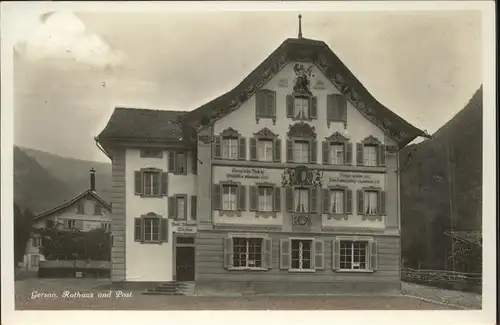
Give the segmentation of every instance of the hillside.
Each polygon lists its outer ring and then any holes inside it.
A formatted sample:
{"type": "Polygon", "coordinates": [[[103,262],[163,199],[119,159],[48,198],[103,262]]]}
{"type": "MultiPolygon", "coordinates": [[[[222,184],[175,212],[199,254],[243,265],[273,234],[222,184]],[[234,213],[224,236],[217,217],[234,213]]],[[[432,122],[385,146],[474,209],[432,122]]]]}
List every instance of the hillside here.
{"type": "Polygon", "coordinates": [[[14,147],[14,199],[17,204],[24,209],[29,209],[36,214],[60,204],[71,197],[72,191],[68,185],[51,175],[34,159],[17,147],[14,147]]]}
{"type": "Polygon", "coordinates": [[[28,148],[21,148],[27,155],[33,158],[51,175],[57,179],[66,183],[72,192],[77,193],[83,192],[89,188],[89,170],[93,167],[96,171],[96,191],[105,201],[109,202],[111,197],[110,193],[111,179],[111,163],[107,163],[88,161],[65,157],[42,151],[28,148]]]}
{"type": "Polygon", "coordinates": [[[405,148],[400,152],[402,229],[403,258],[415,267],[418,260],[426,268],[436,268],[443,269],[449,243],[443,232],[451,230],[480,230],[482,223],[481,203],[482,167],[482,88],[480,88],[465,107],[453,118],[434,134],[432,139],[405,148]]]}

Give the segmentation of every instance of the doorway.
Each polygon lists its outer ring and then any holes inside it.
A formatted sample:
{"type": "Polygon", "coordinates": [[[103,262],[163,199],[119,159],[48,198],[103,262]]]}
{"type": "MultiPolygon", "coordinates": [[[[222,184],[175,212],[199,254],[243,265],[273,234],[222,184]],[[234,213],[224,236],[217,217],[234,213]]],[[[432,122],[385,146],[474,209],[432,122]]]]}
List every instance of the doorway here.
{"type": "Polygon", "coordinates": [[[176,237],[175,260],[175,277],[176,281],[195,281],[195,256],[194,237],[176,237]]]}

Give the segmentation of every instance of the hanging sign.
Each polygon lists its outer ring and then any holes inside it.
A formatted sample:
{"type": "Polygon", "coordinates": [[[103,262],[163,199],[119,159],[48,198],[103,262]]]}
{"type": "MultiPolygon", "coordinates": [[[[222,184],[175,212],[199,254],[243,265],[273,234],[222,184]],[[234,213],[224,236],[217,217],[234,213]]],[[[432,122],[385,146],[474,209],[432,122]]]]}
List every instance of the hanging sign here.
{"type": "Polygon", "coordinates": [[[172,221],[172,227],[173,233],[192,234],[197,232],[197,228],[196,225],[187,224],[185,221],[172,221]]]}

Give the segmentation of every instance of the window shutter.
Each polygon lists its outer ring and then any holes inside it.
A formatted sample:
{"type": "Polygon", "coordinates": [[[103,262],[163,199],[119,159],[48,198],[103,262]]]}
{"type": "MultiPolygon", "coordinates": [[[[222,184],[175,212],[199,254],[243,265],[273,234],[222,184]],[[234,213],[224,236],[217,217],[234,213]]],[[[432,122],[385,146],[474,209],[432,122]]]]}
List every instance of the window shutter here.
{"type": "Polygon", "coordinates": [[[386,146],[382,144],[378,146],[378,156],[377,154],[378,162],[378,166],[385,166],[386,162],[385,163],[386,157],[386,146]]]}
{"type": "Polygon", "coordinates": [[[246,188],[244,185],[240,185],[239,187],[238,185],[238,210],[242,211],[246,210],[245,206],[246,202],[246,188]]]}
{"type": "Polygon", "coordinates": [[[280,242],[280,269],[290,269],[291,265],[291,261],[290,256],[291,258],[290,249],[290,240],[288,239],[281,239],[280,242]]]}
{"type": "Polygon", "coordinates": [[[327,119],[328,121],[332,121],[336,119],[336,99],[334,94],[328,94],[327,97],[327,119]]]}
{"type": "Polygon", "coordinates": [[[379,214],[384,215],[386,214],[386,192],[384,191],[379,191],[379,214]]]}
{"type": "Polygon", "coordinates": [[[315,164],[316,162],[317,164],[317,142],[318,141],[314,140],[310,142],[310,147],[311,145],[310,152],[310,162],[315,164]]]}
{"type": "Polygon", "coordinates": [[[291,140],[286,140],[287,152],[287,162],[293,162],[293,141],[291,140]]]}
{"type": "Polygon", "coordinates": [[[135,218],[134,221],[134,239],[136,242],[140,242],[143,240],[142,237],[143,232],[142,229],[142,219],[140,218],[135,218]]]}
{"type": "Polygon", "coordinates": [[[265,100],[266,102],[266,97],[264,91],[260,90],[256,92],[256,116],[259,117],[265,116],[265,111],[266,105],[265,100]]]}
{"type": "Polygon", "coordinates": [[[276,139],[274,142],[274,162],[281,162],[281,139],[276,139]]]}
{"type": "Polygon", "coordinates": [[[266,90],[266,98],[265,102],[266,108],[266,116],[269,117],[274,117],[275,115],[275,111],[276,95],[275,91],[268,90],[267,92],[266,90]]]}
{"type": "Polygon", "coordinates": [[[197,174],[197,172],[198,166],[197,168],[198,163],[198,159],[196,149],[195,149],[192,154],[192,172],[193,174],[197,174]]]}
{"type": "Polygon", "coordinates": [[[161,223],[161,237],[160,237],[162,242],[168,242],[169,233],[168,235],[168,233],[169,219],[163,218],[160,219],[161,223]]]}
{"type": "Polygon", "coordinates": [[[161,172],[161,192],[159,192],[163,195],[167,196],[168,194],[168,173],[166,172],[161,172]]]}
{"type": "Polygon", "coordinates": [[[364,213],[364,191],[362,190],[357,190],[357,197],[358,201],[357,214],[359,215],[363,215],[364,213]]]}
{"type": "Polygon", "coordinates": [[[362,143],[358,143],[356,144],[357,148],[357,165],[361,165],[360,166],[364,165],[363,145],[362,143]]]}
{"type": "Polygon", "coordinates": [[[281,188],[279,187],[274,187],[273,192],[273,210],[277,212],[280,212],[281,210],[281,188]]]}
{"type": "Polygon", "coordinates": [[[340,269],[340,242],[339,240],[335,240],[333,241],[332,252],[332,268],[333,270],[337,270],[340,269]]]}
{"type": "Polygon", "coordinates": [[[322,152],[323,164],[329,164],[329,141],[323,141],[322,144],[322,152]]]}
{"type": "Polygon", "coordinates": [[[352,163],[352,153],[353,155],[352,148],[352,143],[346,142],[344,145],[345,152],[344,155],[344,164],[349,165],[353,164],[352,163]]]}
{"type": "Polygon", "coordinates": [[[168,151],[168,169],[167,167],[168,172],[175,172],[175,152],[171,151],[168,151]]]}
{"type": "Polygon", "coordinates": [[[315,250],[314,255],[314,268],[318,270],[320,270],[324,269],[324,242],[320,240],[315,240],[314,245],[315,245],[314,250],[315,250]]]}
{"type": "Polygon", "coordinates": [[[249,210],[252,211],[257,211],[258,209],[258,187],[256,186],[250,186],[250,203],[249,210]]]}
{"type": "Polygon", "coordinates": [[[196,220],[197,218],[197,196],[191,196],[191,218],[192,220],[196,220]]]}
{"type": "Polygon", "coordinates": [[[374,241],[370,241],[369,244],[370,259],[369,261],[371,270],[377,270],[378,266],[378,254],[377,243],[374,241]]]}
{"type": "Polygon", "coordinates": [[[242,160],[246,160],[246,138],[242,137],[240,138],[239,139],[239,159],[242,160]]]}
{"type": "Polygon", "coordinates": [[[250,160],[256,161],[257,159],[257,139],[252,137],[251,139],[250,137],[250,160]]]}
{"type": "Polygon", "coordinates": [[[339,119],[342,121],[346,122],[347,120],[347,99],[345,96],[339,95],[338,98],[339,115],[339,119]]]}
{"type": "Polygon", "coordinates": [[[293,212],[294,210],[294,195],[293,188],[289,187],[287,188],[286,189],[286,208],[288,212],[293,212]]]}
{"type": "Polygon", "coordinates": [[[318,212],[318,189],[316,188],[311,188],[310,191],[310,212],[314,213],[318,212]]]}
{"type": "Polygon", "coordinates": [[[352,214],[352,190],[348,189],[345,189],[344,193],[344,197],[345,201],[344,208],[346,214],[352,214]]]}
{"type": "Polygon", "coordinates": [[[287,95],[286,100],[286,107],[287,117],[292,118],[293,118],[294,114],[294,99],[293,95],[287,95]]]}
{"type": "Polygon", "coordinates": [[[316,119],[317,117],[317,97],[314,96],[310,98],[310,116],[312,119],[316,119]]]}
{"type": "Polygon", "coordinates": [[[263,267],[266,268],[271,269],[272,267],[272,239],[270,238],[264,238],[263,241],[263,267]]]}
{"type": "Polygon", "coordinates": [[[231,237],[228,237],[224,238],[224,268],[228,269],[229,268],[233,266],[233,241],[231,237]]]}
{"type": "Polygon", "coordinates": [[[213,190],[212,197],[212,209],[215,210],[221,210],[221,185],[219,184],[213,184],[212,192],[213,190]]]}
{"type": "Polygon", "coordinates": [[[135,171],[135,194],[138,195],[142,195],[143,193],[143,187],[142,180],[143,180],[141,171],[135,171]]]}
{"type": "Polygon", "coordinates": [[[168,197],[168,218],[175,219],[176,217],[176,198],[174,197],[168,197]]]}
{"type": "Polygon", "coordinates": [[[221,142],[221,137],[219,136],[215,136],[214,139],[214,144],[213,142],[214,150],[214,158],[216,159],[220,159],[222,155],[221,142]]]}
{"type": "Polygon", "coordinates": [[[322,212],[325,213],[329,213],[330,207],[331,206],[330,199],[330,193],[329,189],[321,189],[322,197],[322,212]]]}

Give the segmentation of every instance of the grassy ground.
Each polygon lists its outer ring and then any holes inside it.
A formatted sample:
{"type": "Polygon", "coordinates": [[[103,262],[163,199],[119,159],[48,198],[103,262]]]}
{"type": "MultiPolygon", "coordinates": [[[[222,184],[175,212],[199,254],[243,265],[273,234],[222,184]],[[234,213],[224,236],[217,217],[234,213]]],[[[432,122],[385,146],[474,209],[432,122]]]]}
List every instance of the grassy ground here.
{"type": "Polygon", "coordinates": [[[138,288],[125,290],[120,294],[120,290],[115,289],[111,290],[104,289],[110,280],[104,279],[46,279],[30,278],[15,282],[15,305],[18,310],[174,310],[431,310],[456,309],[408,297],[378,297],[330,296],[270,297],[258,296],[236,297],[196,297],[174,296],[154,296],[142,295],[143,290],[138,288]],[[101,296],[104,292],[111,295],[101,296]]]}

